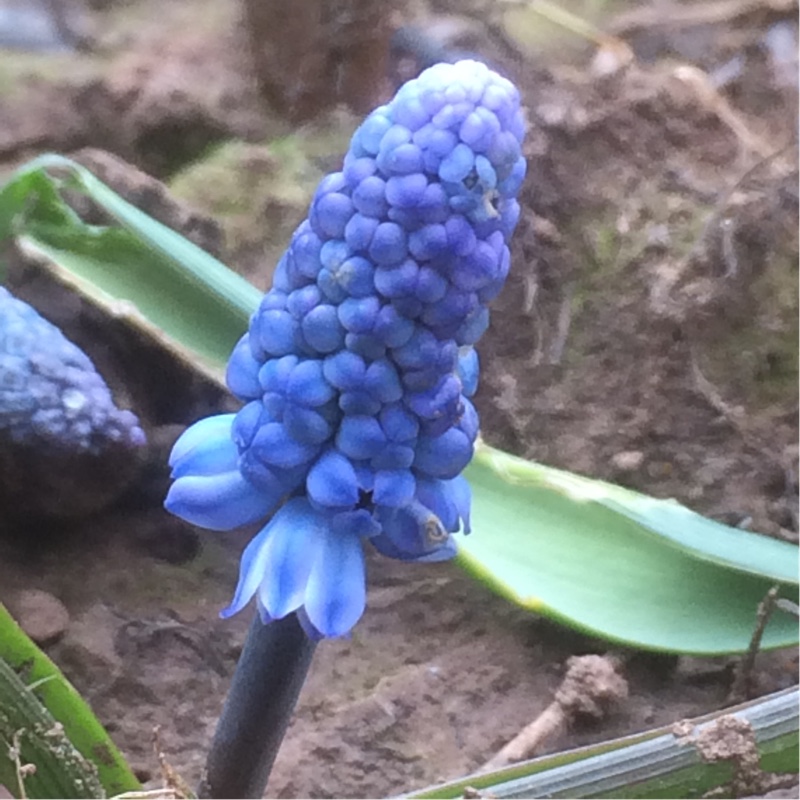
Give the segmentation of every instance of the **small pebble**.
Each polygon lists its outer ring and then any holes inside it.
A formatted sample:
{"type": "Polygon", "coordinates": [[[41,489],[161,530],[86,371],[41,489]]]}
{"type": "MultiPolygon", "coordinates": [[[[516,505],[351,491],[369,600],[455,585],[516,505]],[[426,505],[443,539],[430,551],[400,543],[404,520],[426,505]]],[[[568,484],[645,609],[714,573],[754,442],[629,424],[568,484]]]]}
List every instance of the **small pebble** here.
{"type": "Polygon", "coordinates": [[[611,459],[613,466],[619,470],[626,472],[632,472],[638,470],[643,464],[645,456],[642,451],[631,450],[633,451],[622,451],[613,455],[611,459]]]}
{"type": "Polygon", "coordinates": [[[63,603],[51,594],[42,590],[28,589],[20,592],[9,604],[9,610],[25,633],[38,645],[46,645],[55,643],[63,636],[69,625],[69,614],[63,603]]]}

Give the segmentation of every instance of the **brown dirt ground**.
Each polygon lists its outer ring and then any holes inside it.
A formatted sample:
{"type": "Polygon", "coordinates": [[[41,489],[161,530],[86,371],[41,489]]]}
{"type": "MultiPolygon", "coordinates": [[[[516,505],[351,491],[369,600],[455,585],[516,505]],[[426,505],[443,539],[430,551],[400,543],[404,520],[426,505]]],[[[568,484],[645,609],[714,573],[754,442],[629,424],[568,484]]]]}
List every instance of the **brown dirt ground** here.
{"type": "MultiPolygon", "coordinates": [[[[668,30],[653,22],[619,24],[639,56],[627,69],[599,75],[585,46],[542,47],[540,38],[479,35],[468,3],[413,3],[413,13],[462,11],[468,46],[488,53],[516,75],[531,121],[529,172],[509,285],[496,303],[491,328],[480,346],[484,379],[477,399],[487,441],[527,457],[684,502],[702,513],[797,541],[797,169],[795,155],[796,88],[779,83],[760,42],[773,21],[793,18],[793,9],[735,13],[715,23],[668,30]],[[719,91],[710,91],[705,76],[738,55],[746,66],[719,91]]],[[[368,610],[349,640],[322,644],[267,790],[272,797],[365,797],[399,793],[472,772],[550,704],[570,655],[613,652],[629,682],[629,696],[602,721],[578,723],[547,740],[546,753],[670,723],[722,707],[730,688],[734,660],[677,658],[620,651],[511,606],[449,565],[409,566],[371,557],[368,610]]],[[[155,787],[161,780],[150,742],[156,724],[169,762],[191,784],[195,783],[248,623],[243,617],[223,623],[216,614],[229,598],[246,534],[199,535],[162,512],[165,452],[180,426],[228,402],[79,302],[65,298],[30,267],[16,263],[10,282],[85,347],[144,418],[154,443],[137,482],[111,509],[83,521],[37,526],[0,543],[0,600],[10,604],[23,588],[45,589],[66,604],[70,622],[62,639],[46,649],[91,703],[143,780],[155,787]]],[[[240,30],[229,16],[170,0],[155,26],[146,1],[100,17],[101,62],[81,54],[52,66],[0,54],[0,77],[12,76],[11,91],[0,91],[0,172],[45,149],[104,148],[174,185],[177,196],[101,156],[83,153],[119,191],[213,250],[263,287],[277,248],[300,217],[315,177],[332,164],[353,119],[343,113],[319,125],[330,139],[317,140],[314,125],[299,131],[297,147],[314,151],[287,179],[304,187],[290,193],[268,180],[278,168],[272,137],[287,130],[260,109],[240,57],[240,30]],[[258,164],[270,189],[245,211],[233,203],[229,216],[203,191],[208,144],[232,139],[240,182],[258,164]]],[[[764,693],[796,682],[796,653],[759,656],[755,690],[764,693]]]]}

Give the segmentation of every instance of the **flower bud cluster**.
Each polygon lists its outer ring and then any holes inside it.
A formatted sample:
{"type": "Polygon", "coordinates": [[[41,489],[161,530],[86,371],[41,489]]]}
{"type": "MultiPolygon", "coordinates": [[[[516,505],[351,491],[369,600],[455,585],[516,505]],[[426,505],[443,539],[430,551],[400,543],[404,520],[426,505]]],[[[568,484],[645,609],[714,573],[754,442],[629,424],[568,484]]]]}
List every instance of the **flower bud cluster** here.
{"type": "Polygon", "coordinates": [[[98,452],[109,445],[139,446],[145,444],[145,436],[134,413],[116,408],[110,391],[87,355],[65,337],[57,327],[43,318],[30,306],[0,287],[0,428],[13,442],[34,446],[43,444],[81,452],[98,452]]]}
{"type": "Polygon", "coordinates": [[[341,170],[326,177],[315,192],[308,219],[298,227],[248,331],[231,354],[227,376],[230,389],[246,404],[237,415],[212,418],[190,428],[172,452],[175,483],[167,502],[172,511],[208,528],[228,528],[258,519],[292,496],[245,551],[239,588],[229,613],[237,612],[256,592],[264,619],[276,618],[301,607],[312,628],[324,635],[345,634],[363,611],[363,540],[368,539],[381,553],[406,560],[439,560],[455,553],[450,534],[468,528],[469,488],[461,473],[471,459],[479,421],[470,399],[477,386],[478,360],[473,346],[488,326],[488,303],[500,292],[510,265],[508,242],[520,214],[516,197],[526,171],[521,149],[524,126],[515,86],[477,61],[437,65],[402,87],[391,103],[372,112],[355,133],[341,170]],[[298,554],[299,528],[321,531],[304,556],[298,554]],[[344,570],[351,579],[344,597],[334,585],[344,570]]]}

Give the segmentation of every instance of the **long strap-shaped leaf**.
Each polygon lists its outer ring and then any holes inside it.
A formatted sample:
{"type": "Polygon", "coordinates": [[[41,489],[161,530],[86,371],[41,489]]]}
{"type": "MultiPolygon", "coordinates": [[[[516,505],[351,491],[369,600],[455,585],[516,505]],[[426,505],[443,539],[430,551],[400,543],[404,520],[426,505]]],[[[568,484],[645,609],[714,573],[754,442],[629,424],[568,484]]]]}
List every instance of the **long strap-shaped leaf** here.
{"type": "Polygon", "coordinates": [[[506,482],[523,486],[534,484],[544,486],[579,503],[598,503],[637,522],[654,534],[672,541],[674,545],[700,558],[782,583],[798,584],[797,547],[782,541],[753,534],[745,530],[725,525],[698,514],[673,500],[660,500],[620,486],[511,456],[504,452],[479,443],[477,460],[502,476],[506,482]]]}
{"type": "MultiPolygon", "coordinates": [[[[779,582],[784,596],[796,598],[797,549],[794,545],[725,526],[704,518],[671,501],[660,501],[617,487],[519,459],[481,444],[467,472],[473,491],[473,534],[459,541],[459,559],[465,567],[518,604],[603,637],[640,648],[702,654],[720,654],[747,650],[755,626],[757,607],[774,583],[779,582]],[[687,548],[673,523],[677,512],[693,521],[694,537],[687,548]],[[764,573],[752,569],[751,563],[760,564],[764,573]]],[[[797,622],[790,614],[777,610],[769,622],[761,645],[766,648],[790,645],[797,641],[797,622]]]]}
{"type": "MultiPolygon", "coordinates": [[[[25,784],[30,797],[96,797],[96,782],[92,782],[91,775],[71,753],[71,747],[96,767],[97,778],[108,796],[139,789],[140,785],[114,744],[89,707],[56,666],[22,631],[0,603],[0,662],[5,667],[0,673],[0,716],[7,722],[5,735],[12,735],[16,729],[25,729],[22,744],[27,743],[27,755],[38,754],[43,760],[40,777],[33,776],[25,784]],[[51,734],[50,739],[55,752],[50,753],[46,747],[48,729],[52,727],[46,723],[51,718],[60,723],[66,740],[62,742],[57,734],[51,734]],[[82,783],[69,792],[61,782],[77,775],[82,783]],[[47,711],[37,707],[40,699],[47,711]]],[[[9,761],[4,761],[0,774],[8,781],[9,761]]],[[[17,790],[16,784],[6,784],[10,790],[17,790]]],[[[0,725],[0,741],[4,738],[0,725]]],[[[7,759],[5,751],[0,758],[7,759]]]]}
{"type": "Polygon", "coordinates": [[[0,785],[4,785],[20,797],[51,798],[90,798],[105,797],[106,793],[97,776],[96,768],[74,747],[49,711],[4,660],[0,658],[0,785]]]}

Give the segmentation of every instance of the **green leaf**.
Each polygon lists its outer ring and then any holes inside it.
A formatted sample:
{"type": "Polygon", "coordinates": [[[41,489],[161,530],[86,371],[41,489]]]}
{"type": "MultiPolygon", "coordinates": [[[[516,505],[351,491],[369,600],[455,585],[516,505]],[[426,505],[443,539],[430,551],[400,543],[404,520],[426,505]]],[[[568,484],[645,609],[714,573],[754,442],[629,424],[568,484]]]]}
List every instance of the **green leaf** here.
{"type": "Polygon", "coordinates": [[[35,695],[4,660],[0,658],[0,783],[14,792],[16,797],[57,798],[93,798],[107,796],[98,778],[96,767],[76,750],[61,727],[35,695]],[[27,765],[33,765],[35,771],[27,772],[27,765]]]}
{"type": "Polygon", "coordinates": [[[677,546],[699,558],[781,583],[798,583],[797,552],[796,547],[786,542],[722,524],[694,512],[673,500],[665,501],[640,495],[625,505],[610,500],[602,502],[635,520],[648,530],[671,541],[677,546]]]}
{"type": "Polygon", "coordinates": [[[661,500],[609,483],[512,457],[501,451],[479,445],[483,452],[482,458],[511,483],[537,481],[553,487],[578,501],[600,503],[617,512],[630,518],[657,535],[672,541],[676,546],[692,552],[698,557],[750,573],[770,578],[777,582],[798,583],[797,548],[784,542],[725,525],[698,514],[673,500],[661,500]]]}
{"type": "Polygon", "coordinates": [[[261,292],[182,236],[133,207],[78,164],[58,156],[43,156],[20,169],[0,191],[0,240],[12,235],[27,254],[40,258],[47,270],[114,316],[122,318],[206,376],[223,385],[225,365],[235,343],[246,328],[249,317],[260,301],[261,292]],[[84,193],[121,224],[119,228],[86,225],[67,204],[60,193],[66,187],[84,193]]]}
{"type": "MultiPolygon", "coordinates": [[[[0,664],[7,665],[6,670],[0,672],[0,724],[6,718],[8,724],[0,725],[0,740],[5,727],[13,732],[26,726],[34,728],[26,740],[36,758],[37,774],[26,780],[25,787],[30,797],[95,797],[97,792],[81,764],[70,752],[73,746],[81,756],[95,766],[99,781],[108,796],[140,789],[140,785],[122,756],[89,707],[56,666],[22,631],[4,607],[0,603],[0,664]],[[52,729],[50,717],[62,724],[67,742],[60,742],[54,754],[47,746],[45,732],[52,729]],[[63,782],[76,776],[86,783],[70,790],[63,782]],[[46,710],[38,708],[39,700],[46,710]]],[[[8,777],[9,762],[4,751],[0,756],[0,778],[10,790],[17,791],[16,781],[8,777]]],[[[32,760],[31,752],[22,752],[32,760]]]]}
{"type": "MultiPolygon", "coordinates": [[[[708,763],[702,760],[697,749],[687,737],[677,738],[671,725],[651,731],[535,759],[493,772],[474,775],[407,795],[411,798],[462,798],[468,787],[486,792],[488,796],[502,798],[552,797],[557,798],[697,798],[707,796],[708,791],[732,782],[733,770],[731,762],[708,763]]],[[[771,773],[798,774],[798,700],[800,696],[796,687],[731,708],[724,709],[691,721],[693,736],[715,724],[720,717],[732,715],[749,723],[756,737],[761,769],[771,773]]],[[[759,794],[759,787],[753,785],[752,794],[759,794]]]]}
{"type": "MultiPolygon", "coordinates": [[[[757,606],[780,575],[782,597],[796,598],[797,549],[794,545],[713,523],[673,503],[654,500],[642,507],[642,496],[619,487],[528,462],[479,443],[474,460],[465,472],[473,488],[472,535],[459,539],[459,562],[471,573],[517,604],[600,637],[640,648],[698,654],[719,654],[746,651],[753,633],[757,606]],[[700,535],[687,548],[670,526],[676,509],[692,518],[700,535]],[[763,575],[738,562],[737,549],[743,547],[766,569],[763,575]],[[708,549],[729,558],[712,558],[704,549],[702,523],[708,523],[715,536],[708,549]],[[647,513],[629,513],[632,506],[648,508],[647,513]],[[729,551],[725,550],[724,535],[730,535],[729,551]]],[[[761,646],[771,648],[795,644],[798,638],[797,623],[789,614],[776,609],[765,631],[761,646]]]]}

